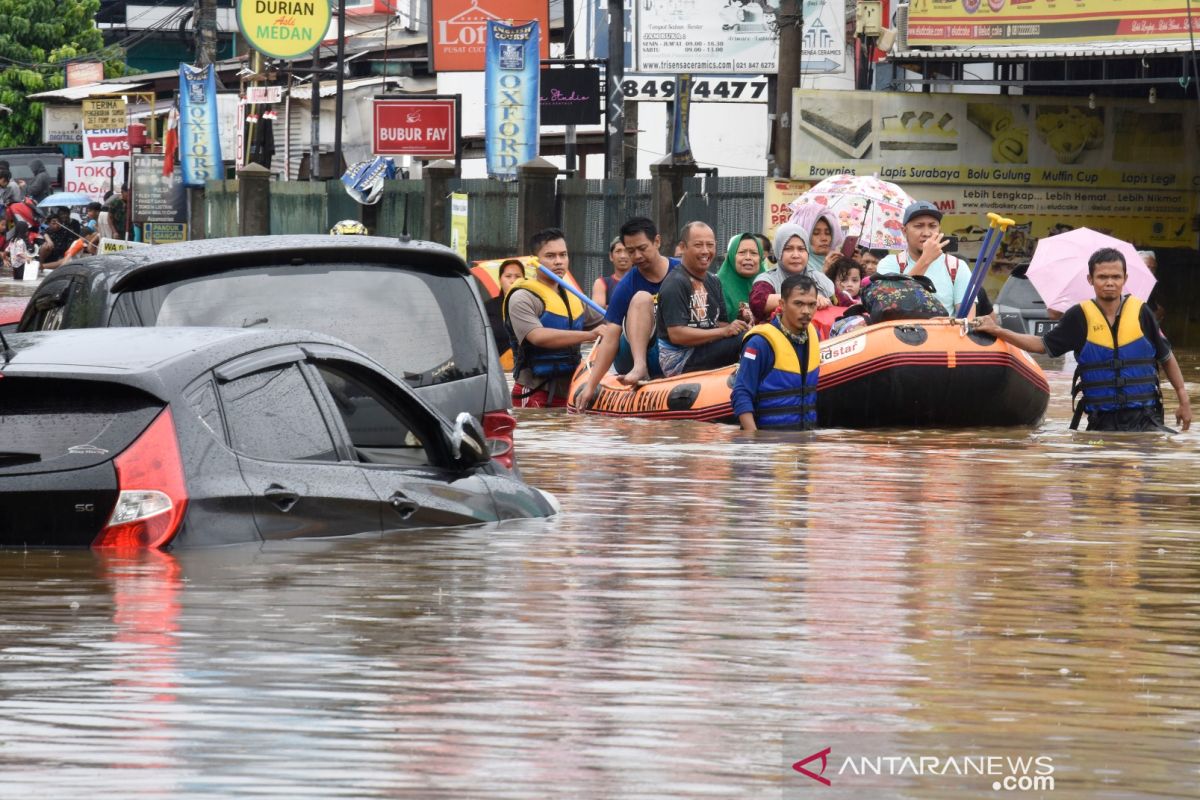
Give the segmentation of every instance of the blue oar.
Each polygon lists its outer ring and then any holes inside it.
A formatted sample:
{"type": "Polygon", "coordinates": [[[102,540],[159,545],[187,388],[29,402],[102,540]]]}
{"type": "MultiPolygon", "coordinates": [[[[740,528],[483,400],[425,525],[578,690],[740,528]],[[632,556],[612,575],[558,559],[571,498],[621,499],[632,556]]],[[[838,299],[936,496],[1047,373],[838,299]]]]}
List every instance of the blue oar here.
{"type": "Polygon", "coordinates": [[[561,278],[548,268],[539,264],[538,269],[544,274],[552,279],[565,289],[573,294],[583,302],[583,303],[602,315],[606,313],[604,308],[600,306],[569,283],[561,278]]]}
{"type": "Polygon", "coordinates": [[[987,213],[990,224],[981,246],[980,256],[977,260],[962,301],[957,308],[958,316],[965,318],[974,304],[986,276],[1008,228],[1016,223],[1012,220],[993,213],[987,213]]]}

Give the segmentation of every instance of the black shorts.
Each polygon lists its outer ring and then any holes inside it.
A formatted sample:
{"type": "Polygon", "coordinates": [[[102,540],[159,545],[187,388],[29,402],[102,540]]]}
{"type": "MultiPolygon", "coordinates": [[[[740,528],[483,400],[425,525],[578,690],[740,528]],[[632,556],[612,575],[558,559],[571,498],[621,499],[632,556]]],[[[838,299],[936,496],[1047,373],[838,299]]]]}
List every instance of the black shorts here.
{"type": "Polygon", "coordinates": [[[1155,407],[1126,409],[1108,412],[1096,412],[1088,415],[1087,431],[1162,432],[1176,433],[1165,426],[1163,409],[1160,405],[1155,407]]]}
{"type": "Polygon", "coordinates": [[[695,347],[687,358],[684,369],[688,371],[703,371],[736,364],[740,357],[742,341],[742,336],[730,336],[695,347]]]}

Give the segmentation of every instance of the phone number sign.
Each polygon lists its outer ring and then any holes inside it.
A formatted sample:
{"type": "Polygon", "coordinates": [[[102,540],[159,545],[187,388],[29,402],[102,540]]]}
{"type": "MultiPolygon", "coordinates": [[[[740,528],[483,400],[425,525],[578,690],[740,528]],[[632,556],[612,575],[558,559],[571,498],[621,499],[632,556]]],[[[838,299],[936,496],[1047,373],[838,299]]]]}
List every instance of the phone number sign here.
{"type": "MultiPolygon", "coordinates": [[[[692,80],[691,102],[768,103],[768,78],[764,75],[754,77],[744,76],[697,76],[692,80]]],[[[627,100],[640,102],[671,101],[675,100],[676,76],[664,74],[626,73],[621,84],[622,91],[627,100]]]]}
{"type": "Polygon", "coordinates": [[[406,155],[419,158],[454,158],[457,152],[459,125],[457,100],[453,97],[438,99],[410,99],[378,98],[374,99],[374,153],[378,155],[406,155]]]}

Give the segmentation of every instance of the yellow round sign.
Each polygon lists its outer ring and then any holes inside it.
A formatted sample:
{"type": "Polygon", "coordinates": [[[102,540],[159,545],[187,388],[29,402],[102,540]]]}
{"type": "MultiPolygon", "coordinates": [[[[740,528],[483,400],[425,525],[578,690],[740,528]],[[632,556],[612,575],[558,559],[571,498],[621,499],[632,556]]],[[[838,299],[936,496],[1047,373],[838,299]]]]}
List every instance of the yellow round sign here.
{"type": "Polygon", "coordinates": [[[326,35],[331,19],[330,0],[238,0],[238,22],[242,34],[253,48],[266,55],[277,58],[292,59],[302,57],[315,49],[326,35]]]}

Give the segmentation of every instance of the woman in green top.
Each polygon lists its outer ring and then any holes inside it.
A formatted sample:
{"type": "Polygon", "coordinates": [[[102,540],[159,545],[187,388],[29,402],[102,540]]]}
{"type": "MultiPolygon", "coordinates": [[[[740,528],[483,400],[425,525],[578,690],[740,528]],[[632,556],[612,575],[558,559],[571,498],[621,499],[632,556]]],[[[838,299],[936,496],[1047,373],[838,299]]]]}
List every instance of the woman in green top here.
{"type": "Polygon", "coordinates": [[[740,314],[740,309],[748,307],[750,293],[755,277],[763,271],[763,253],[761,245],[754,233],[742,233],[732,237],[729,242],[725,259],[717,274],[721,284],[725,300],[728,319],[732,321],[740,317],[750,321],[748,314],[740,314]]]}

